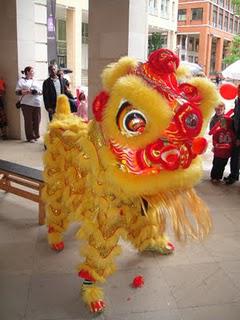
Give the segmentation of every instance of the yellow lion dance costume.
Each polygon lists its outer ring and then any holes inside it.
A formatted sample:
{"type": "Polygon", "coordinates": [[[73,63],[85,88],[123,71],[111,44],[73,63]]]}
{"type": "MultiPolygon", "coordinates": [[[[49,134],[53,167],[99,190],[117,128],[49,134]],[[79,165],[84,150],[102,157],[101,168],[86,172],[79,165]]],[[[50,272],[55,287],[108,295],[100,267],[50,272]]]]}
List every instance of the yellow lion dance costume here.
{"type": "Polygon", "coordinates": [[[165,236],[166,220],[168,216],[171,220],[173,229],[178,240],[185,240],[189,235],[195,238],[201,238],[209,232],[211,221],[206,207],[196,194],[192,187],[198,182],[201,176],[201,162],[198,156],[206,149],[206,140],[201,137],[213,108],[217,104],[218,96],[213,84],[206,79],[198,78],[192,79],[191,83],[178,83],[176,77],[179,61],[178,57],[168,49],[159,49],[150,55],[147,62],[140,63],[130,57],[125,57],[107,67],[102,74],[104,91],[100,92],[93,104],[93,113],[96,118],[87,124],[71,113],[66,96],[59,97],[55,116],[49,127],[45,140],[47,148],[44,159],[45,165],[44,175],[45,185],[43,195],[47,210],[48,240],[53,249],[59,251],[64,248],[63,233],[71,220],[81,221],[81,226],[76,238],[85,240],[81,253],[86,259],[79,267],[79,276],[83,278],[82,296],[92,312],[101,312],[105,306],[102,289],[95,284],[104,280],[115,271],[114,258],[120,254],[121,248],[118,243],[120,237],[131,242],[138,251],[152,250],[167,255],[175,249],[165,236]]]}

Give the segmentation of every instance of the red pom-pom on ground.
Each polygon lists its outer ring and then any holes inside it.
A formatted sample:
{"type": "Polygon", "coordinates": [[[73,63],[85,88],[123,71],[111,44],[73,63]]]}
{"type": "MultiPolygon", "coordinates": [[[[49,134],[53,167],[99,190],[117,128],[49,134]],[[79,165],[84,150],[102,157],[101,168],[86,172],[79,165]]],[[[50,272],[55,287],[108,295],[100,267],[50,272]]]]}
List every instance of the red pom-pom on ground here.
{"type": "Polygon", "coordinates": [[[237,87],[234,85],[230,83],[225,83],[224,85],[223,83],[219,89],[219,91],[222,97],[227,100],[231,100],[236,98],[237,94],[237,87]]]}
{"type": "Polygon", "coordinates": [[[133,288],[139,288],[143,286],[144,284],[144,279],[143,277],[139,275],[140,276],[136,276],[133,280],[132,285],[133,288]]]}
{"type": "Polygon", "coordinates": [[[57,252],[59,252],[63,250],[64,248],[64,243],[62,240],[61,242],[53,244],[52,245],[52,249],[57,252]]]}

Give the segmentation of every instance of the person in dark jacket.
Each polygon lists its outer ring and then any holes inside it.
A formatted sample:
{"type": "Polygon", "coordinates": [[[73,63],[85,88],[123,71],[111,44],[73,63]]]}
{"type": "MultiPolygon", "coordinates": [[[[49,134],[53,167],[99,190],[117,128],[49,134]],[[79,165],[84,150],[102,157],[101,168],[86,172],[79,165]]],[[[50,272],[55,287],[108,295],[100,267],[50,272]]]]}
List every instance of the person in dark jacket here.
{"type": "Polygon", "coordinates": [[[235,145],[234,146],[232,150],[230,164],[230,175],[226,178],[224,179],[226,184],[229,185],[234,183],[239,180],[239,169],[240,165],[239,161],[240,151],[240,85],[238,85],[238,95],[234,102],[235,104],[233,119],[233,127],[236,137],[235,145]]]}
{"type": "Polygon", "coordinates": [[[49,77],[43,82],[43,89],[42,91],[45,108],[48,112],[49,116],[49,120],[51,121],[56,108],[57,96],[64,93],[64,85],[63,81],[59,76],[58,78],[57,72],[58,70],[57,65],[49,65],[48,69],[49,73],[49,77]]]}

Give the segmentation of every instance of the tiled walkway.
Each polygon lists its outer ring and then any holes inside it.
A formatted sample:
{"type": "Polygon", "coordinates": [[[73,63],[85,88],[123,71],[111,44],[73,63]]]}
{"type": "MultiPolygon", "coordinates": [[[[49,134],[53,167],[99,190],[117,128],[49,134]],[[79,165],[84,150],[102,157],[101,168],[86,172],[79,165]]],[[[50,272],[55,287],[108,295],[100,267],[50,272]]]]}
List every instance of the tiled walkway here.
{"type": "MultiPolygon", "coordinates": [[[[78,248],[78,243],[73,236],[79,225],[73,225],[67,233],[65,243],[66,249],[58,255],[49,249],[46,239],[46,226],[37,226],[37,205],[24,199],[0,191],[0,320],[83,320],[87,319],[134,320],[240,320],[240,183],[229,186],[222,185],[214,186],[208,181],[209,170],[211,155],[207,154],[205,158],[205,177],[202,182],[196,189],[211,209],[214,225],[212,232],[208,239],[201,243],[191,242],[184,246],[176,243],[176,251],[173,256],[139,255],[128,243],[122,243],[123,253],[118,259],[119,271],[113,275],[105,286],[106,290],[108,310],[96,318],[89,314],[79,297],[80,281],[76,275],[75,268],[79,261],[78,248]],[[139,274],[143,275],[145,280],[144,288],[139,289],[131,289],[130,284],[134,276],[139,274]]],[[[17,141],[0,141],[0,158],[35,167],[40,169],[43,144],[29,144],[17,141]]]]}

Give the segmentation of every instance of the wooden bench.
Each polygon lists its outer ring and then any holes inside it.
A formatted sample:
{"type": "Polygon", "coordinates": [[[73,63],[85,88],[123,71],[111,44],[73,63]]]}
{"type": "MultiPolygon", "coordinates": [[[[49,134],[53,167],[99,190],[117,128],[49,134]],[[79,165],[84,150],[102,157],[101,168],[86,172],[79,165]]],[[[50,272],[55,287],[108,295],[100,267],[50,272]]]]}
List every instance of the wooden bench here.
{"type": "Polygon", "coordinates": [[[0,189],[1,189],[38,203],[39,205],[39,224],[43,226],[45,219],[45,212],[44,205],[41,199],[41,192],[44,184],[42,176],[42,171],[25,166],[17,164],[4,160],[0,160],[0,189]]]}

